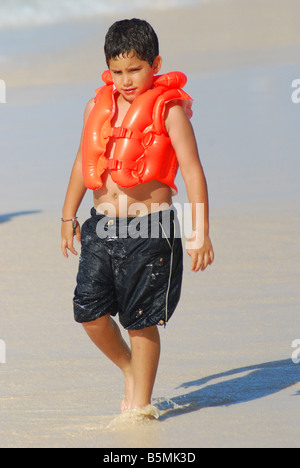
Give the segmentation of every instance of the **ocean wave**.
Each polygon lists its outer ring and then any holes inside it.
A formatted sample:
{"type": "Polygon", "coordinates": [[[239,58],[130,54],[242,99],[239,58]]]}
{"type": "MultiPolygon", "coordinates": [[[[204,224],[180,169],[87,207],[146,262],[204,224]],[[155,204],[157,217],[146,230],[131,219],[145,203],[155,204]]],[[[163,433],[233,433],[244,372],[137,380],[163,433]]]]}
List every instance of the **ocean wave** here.
{"type": "MultiPolygon", "coordinates": [[[[90,18],[96,15],[107,15],[117,13],[132,13],[137,9],[166,9],[182,6],[182,0],[1,0],[0,5],[0,28],[4,29],[12,27],[22,27],[35,26],[79,19],[90,18]]],[[[184,6],[186,7],[207,1],[208,0],[184,0],[184,6]]]]}

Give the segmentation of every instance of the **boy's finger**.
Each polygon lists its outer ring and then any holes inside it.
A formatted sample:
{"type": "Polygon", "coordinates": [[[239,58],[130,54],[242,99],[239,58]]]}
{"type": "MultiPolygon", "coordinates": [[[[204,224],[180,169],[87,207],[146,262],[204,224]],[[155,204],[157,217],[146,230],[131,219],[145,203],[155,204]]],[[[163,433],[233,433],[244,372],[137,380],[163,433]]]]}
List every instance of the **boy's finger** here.
{"type": "Polygon", "coordinates": [[[65,242],[63,241],[61,244],[61,249],[63,254],[65,258],[68,258],[68,255],[66,247],[67,247],[65,242]]]}
{"type": "Polygon", "coordinates": [[[203,262],[201,268],[201,269],[203,272],[210,263],[210,257],[207,251],[204,255],[203,262]]]}
{"type": "Polygon", "coordinates": [[[76,230],[76,238],[79,243],[81,243],[81,232],[79,227],[77,227],[76,230]]]}
{"type": "Polygon", "coordinates": [[[73,245],[73,238],[72,241],[67,247],[72,254],[77,255],[77,251],[75,249],[73,245]]]}
{"type": "Polygon", "coordinates": [[[202,271],[203,268],[204,258],[203,254],[199,254],[197,263],[196,270],[194,271],[198,272],[201,268],[202,271]]]}
{"type": "Polygon", "coordinates": [[[191,269],[193,272],[196,265],[196,258],[195,253],[192,249],[191,251],[190,249],[189,254],[191,258],[191,269]]]}
{"type": "Polygon", "coordinates": [[[63,254],[66,258],[68,258],[68,254],[67,250],[69,250],[72,254],[77,255],[77,252],[74,247],[73,242],[73,237],[71,240],[67,241],[63,241],[61,245],[61,249],[63,254]]]}
{"type": "Polygon", "coordinates": [[[195,272],[199,271],[200,268],[203,262],[203,257],[202,255],[197,253],[197,251],[195,251],[193,252],[192,261],[192,271],[196,271],[195,272]]]}

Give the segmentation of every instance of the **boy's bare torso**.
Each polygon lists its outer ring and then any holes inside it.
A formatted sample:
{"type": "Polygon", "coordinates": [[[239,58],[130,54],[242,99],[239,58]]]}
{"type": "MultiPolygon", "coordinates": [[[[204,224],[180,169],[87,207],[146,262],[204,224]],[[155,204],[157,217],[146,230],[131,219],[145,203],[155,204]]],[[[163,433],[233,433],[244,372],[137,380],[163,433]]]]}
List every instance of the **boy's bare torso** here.
{"type": "MultiPolygon", "coordinates": [[[[94,191],[94,205],[97,211],[104,213],[109,216],[125,217],[130,216],[143,216],[151,212],[162,209],[158,206],[164,204],[172,205],[171,188],[163,183],[156,180],[151,181],[147,183],[139,184],[131,188],[124,188],[119,186],[112,180],[111,171],[107,170],[102,176],[103,184],[101,188],[94,191]]],[[[131,104],[127,102],[119,95],[116,99],[116,112],[112,120],[112,126],[116,127],[120,127],[131,104]]],[[[106,155],[109,159],[113,157],[116,142],[112,138],[107,145],[106,155]]]]}

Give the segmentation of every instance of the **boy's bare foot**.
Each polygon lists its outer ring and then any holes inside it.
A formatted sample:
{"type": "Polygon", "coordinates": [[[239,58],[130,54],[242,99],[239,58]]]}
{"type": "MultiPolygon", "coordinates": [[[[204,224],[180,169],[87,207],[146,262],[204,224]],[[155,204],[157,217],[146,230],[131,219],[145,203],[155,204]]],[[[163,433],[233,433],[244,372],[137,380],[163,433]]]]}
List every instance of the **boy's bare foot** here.
{"type": "Polygon", "coordinates": [[[130,409],[133,396],[134,384],[133,377],[131,373],[128,373],[125,377],[125,386],[124,397],[122,401],[120,407],[122,413],[126,410],[130,409]]]}

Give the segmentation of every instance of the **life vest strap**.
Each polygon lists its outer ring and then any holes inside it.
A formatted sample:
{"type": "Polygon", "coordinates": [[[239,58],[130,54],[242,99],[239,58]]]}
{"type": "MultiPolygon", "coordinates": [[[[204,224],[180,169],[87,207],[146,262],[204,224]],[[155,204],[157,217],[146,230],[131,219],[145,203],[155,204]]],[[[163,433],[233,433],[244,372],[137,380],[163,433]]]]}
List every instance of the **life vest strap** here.
{"type": "Polygon", "coordinates": [[[115,170],[128,169],[134,171],[139,171],[143,169],[145,164],[144,160],[136,161],[129,161],[131,160],[123,161],[112,159],[107,159],[106,164],[106,169],[111,170],[115,170]]]}
{"type": "Polygon", "coordinates": [[[132,139],[131,138],[137,139],[141,139],[144,135],[143,133],[138,130],[133,130],[122,127],[113,127],[111,130],[110,134],[106,134],[105,136],[107,137],[111,137],[119,139],[120,138],[132,139]]]}
{"type": "Polygon", "coordinates": [[[122,161],[120,161],[112,159],[108,159],[106,163],[106,169],[113,170],[120,170],[122,166],[122,161]]]}

